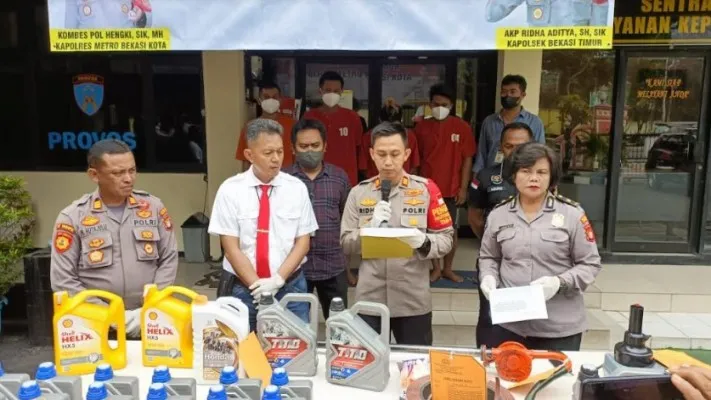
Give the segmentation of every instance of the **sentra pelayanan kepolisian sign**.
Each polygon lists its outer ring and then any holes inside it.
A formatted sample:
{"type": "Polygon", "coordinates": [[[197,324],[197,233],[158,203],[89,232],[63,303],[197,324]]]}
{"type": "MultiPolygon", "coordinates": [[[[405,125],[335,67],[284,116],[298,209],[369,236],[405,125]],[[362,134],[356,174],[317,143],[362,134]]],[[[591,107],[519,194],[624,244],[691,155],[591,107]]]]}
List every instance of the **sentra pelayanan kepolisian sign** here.
{"type": "Polygon", "coordinates": [[[615,3],[613,45],[667,45],[671,44],[684,45],[711,45],[711,0],[622,0],[615,3]]]}

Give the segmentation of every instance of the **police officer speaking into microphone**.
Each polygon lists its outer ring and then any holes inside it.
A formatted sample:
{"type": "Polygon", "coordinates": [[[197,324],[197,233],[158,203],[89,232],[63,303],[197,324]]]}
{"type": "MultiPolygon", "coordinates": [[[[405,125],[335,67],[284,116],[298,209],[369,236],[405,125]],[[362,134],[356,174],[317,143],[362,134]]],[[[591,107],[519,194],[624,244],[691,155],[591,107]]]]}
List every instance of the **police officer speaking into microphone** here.
{"type": "MultiPolygon", "coordinates": [[[[527,124],[520,122],[515,122],[506,125],[502,131],[500,149],[504,156],[503,162],[482,169],[472,180],[469,188],[468,199],[468,223],[477,237],[483,238],[486,219],[495,205],[516,194],[516,187],[505,178],[504,165],[507,161],[509,156],[517,146],[534,140],[533,132],[527,124]]],[[[478,347],[484,344],[490,347],[490,341],[491,319],[489,302],[480,289],[479,294],[479,317],[476,329],[476,341],[478,347]]]]}
{"type": "MultiPolygon", "coordinates": [[[[384,122],[374,128],[371,134],[372,147],[368,150],[378,170],[378,176],[361,182],[350,191],[341,222],[341,244],[346,254],[357,254],[361,252],[360,228],[386,226],[413,229],[414,235],[402,239],[415,250],[411,258],[375,259],[365,259],[361,261],[358,283],[356,289],[356,301],[372,301],[387,305],[391,314],[390,327],[398,344],[432,345],[432,320],[429,269],[432,259],[441,258],[451,250],[453,243],[452,220],[437,184],[428,179],[406,173],[402,166],[412,153],[408,145],[406,129],[398,123],[384,122]],[[391,191],[382,190],[391,185],[391,191]]],[[[379,318],[363,315],[363,319],[374,329],[380,332],[380,322],[379,318]]]]}
{"type": "Polygon", "coordinates": [[[155,283],[161,288],[174,284],[178,265],[178,252],[171,219],[161,200],[143,191],[135,190],[136,166],[134,157],[129,147],[123,142],[111,138],[95,143],[88,152],[88,176],[99,187],[92,193],[86,194],[61,211],[55,223],[52,242],[50,275],[52,291],[67,291],[72,295],[87,289],[99,289],[113,293],[123,298],[126,309],[126,332],[129,337],[140,337],[140,312],[143,301],[143,291],[146,284],[155,283]]]}

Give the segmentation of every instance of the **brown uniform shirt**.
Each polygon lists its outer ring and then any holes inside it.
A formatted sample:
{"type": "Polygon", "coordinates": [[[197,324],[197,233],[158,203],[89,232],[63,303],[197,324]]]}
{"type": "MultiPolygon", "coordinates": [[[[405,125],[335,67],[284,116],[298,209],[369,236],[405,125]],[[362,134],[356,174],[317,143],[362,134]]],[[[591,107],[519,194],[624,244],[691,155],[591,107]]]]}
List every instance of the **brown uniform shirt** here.
{"type": "Polygon", "coordinates": [[[126,311],[142,307],[144,284],[155,283],[161,288],[173,284],[177,273],[178,253],[172,222],[161,200],[145,192],[135,190],[126,203],[122,218],[118,220],[102,201],[97,191],[85,195],[61,211],[55,223],[51,256],[51,282],[53,291],[67,291],[72,295],[86,289],[100,289],[119,295],[124,299],[126,311]]]}
{"type": "MultiPolygon", "coordinates": [[[[389,199],[392,211],[389,226],[417,228],[426,233],[431,245],[429,253],[425,255],[416,250],[412,258],[374,259],[361,260],[358,284],[356,290],[356,301],[371,301],[388,305],[391,317],[418,316],[432,311],[429,274],[432,259],[438,259],[449,253],[453,244],[453,234],[452,221],[438,187],[433,181],[414,175],[405,175],[399,185],[393,185],[389,199]]],[[[375,177],[362,182],[350,191],[341,222],[341,243],[346,254],[361,254],[360,229],[370,222],[374,208],[381,195],[379,178],[375,177]]]]}
{"type": "Polygon", "coordinates": [[[511,197],[496,207],[488,216],[479,256],[480,278],[490,275],[496,278],[498,288],[525,286],[544,276],[559,276],[565,284],[556,295],[547,302],[548,319],[501,324],[504,328],[522,336],[557,338],[582,333],[586,328],[586,314],[583,293],[594,281],[602,266],[593,230],[583,209],[576,203],[564,197],[549,194],[541,211],[532,221],[528,222],[515,196],[511,197]]]}

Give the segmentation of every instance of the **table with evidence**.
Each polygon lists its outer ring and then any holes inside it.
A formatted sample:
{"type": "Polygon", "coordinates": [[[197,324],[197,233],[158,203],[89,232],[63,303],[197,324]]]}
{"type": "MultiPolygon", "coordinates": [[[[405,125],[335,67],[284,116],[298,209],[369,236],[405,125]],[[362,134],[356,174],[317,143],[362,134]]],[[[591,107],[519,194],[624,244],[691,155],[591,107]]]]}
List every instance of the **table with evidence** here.
{"type": "MultiPolygon", "coordinates": [[[[401,392],[400,381],[400,374],[397,363],[406,360],[427,357],[426,352],[416,352],[397,350],[397,346],[393,346],[394,350],[390,354],[390,380],[388,386],[381,392],[377,392],[331,384],[325,378],[325,348],[318,348],[319,360],[317,374],[313,377],[289,377],[293,379],[310,379],[313,383],[313,392],[312,399],[362,400],[362,396],[366,395],[369,400],[396,400],[401,392]]],[[[559,378],[542,390],[536,397],[542,399],[570,399],[577,374],[582,364],[601,365],[603,360],[605,352],[584,351],[582,352],[565,352],[572,361],[574,373],[559,378]]],[[[141,349],[141,341],[127,341],[127,353],[128,363],[126,368],[115,371],[115,375],[134,376],[139,378],[140,398],[145,400],[153,371],[153,367],[143,367],[140,353],[141,349]]],[[[548,360],[534,360],[532,374],[537,374],[553,367],[548,360]]],[[[171,376],[185,378],[194,376],[193,370],[187,369],[171,368],[171,376]]],[[[209,389],[209,385],[197,385],[197,399],[206,399],[209,389]]],[[[510,390],[515,399],[523,399],[529,387],[510,390]]],[[[93,375],[83,375],[82,379],[84,391],[92,381],[93,375]]],[[[440,350],[461,352],[467,349],[461,348],[432,347],[440,350]]]]}

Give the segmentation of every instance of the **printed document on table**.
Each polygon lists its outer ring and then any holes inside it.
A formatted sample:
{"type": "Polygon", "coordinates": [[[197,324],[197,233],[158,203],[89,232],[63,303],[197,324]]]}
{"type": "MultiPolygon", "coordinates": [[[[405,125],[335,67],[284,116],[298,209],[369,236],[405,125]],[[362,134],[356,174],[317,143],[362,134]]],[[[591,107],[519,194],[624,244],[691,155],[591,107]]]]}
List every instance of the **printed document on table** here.
{"type": "Polygon", "coordinates": [[[492,324],[497,324],[542,319],[547,319],[548,317],[545,299],[542,285],[531,285],[526,286],[496,289],[492,291],[489,296],[491,311],[492,324]]]}

